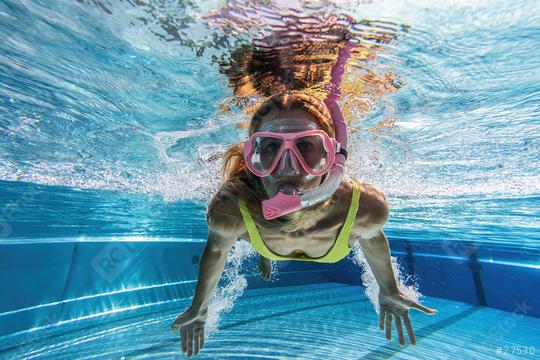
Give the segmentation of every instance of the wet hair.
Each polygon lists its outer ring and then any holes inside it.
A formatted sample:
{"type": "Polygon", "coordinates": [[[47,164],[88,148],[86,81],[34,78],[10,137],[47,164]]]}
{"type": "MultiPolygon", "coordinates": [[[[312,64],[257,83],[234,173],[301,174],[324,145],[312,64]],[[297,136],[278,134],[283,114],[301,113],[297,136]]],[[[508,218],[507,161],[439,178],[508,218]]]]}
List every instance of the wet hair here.
{"type": "Polygon", "coordinates": [[[335,137],[335,132],[329,111],[325,104],[314,96],[301,91],[291,91],[289,92],[280,93],[271,97],[258,108],[251,119],[248,129],[250,136],[259,129],[261,123],[264,117],[274,110],[282,111],[299,109],[307,112],[314,116],[318,122],[322,130],[326,132],[331,137],[335,137]]]}

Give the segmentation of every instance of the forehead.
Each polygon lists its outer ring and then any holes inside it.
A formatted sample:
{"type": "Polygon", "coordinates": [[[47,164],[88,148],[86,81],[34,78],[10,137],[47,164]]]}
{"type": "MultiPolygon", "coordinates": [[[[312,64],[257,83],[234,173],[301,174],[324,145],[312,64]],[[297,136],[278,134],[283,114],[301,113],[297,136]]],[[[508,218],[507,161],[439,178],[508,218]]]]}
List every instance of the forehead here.
{"type": "Polygon", "coordinates": [[[314,129],[320,129],[319,123],[314,115],[304,110],[298,109],[292,110],[282,110],[274,112],[271,112],[267,115],[263,117],[259,126],[255,131],[300,131],[314,129]]]}

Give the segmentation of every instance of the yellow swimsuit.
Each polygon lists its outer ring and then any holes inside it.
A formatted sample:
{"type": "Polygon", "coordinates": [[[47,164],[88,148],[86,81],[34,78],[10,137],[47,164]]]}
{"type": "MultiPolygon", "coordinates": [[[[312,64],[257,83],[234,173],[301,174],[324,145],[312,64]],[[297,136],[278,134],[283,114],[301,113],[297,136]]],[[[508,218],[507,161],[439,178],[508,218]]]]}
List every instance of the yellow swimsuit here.
{"type": "Polygon", "coordinates": [[[353,182],[353,192],[352,201],[346,219],[334,244],[331,248],[328,253],[321,257],[317,258],[312,258],[304,255],[296,257],[288,257],[279,255],[274,253],[268,249],[260,236],[255,223],[251,215],[248,210],[244,201],[240,199],[239,203],[242,216],[250,237],[251,244],[256,251],[263,256],[269,259],[276,260],[294,260],[311,261],[327,263],[333,263],[342,259],[348,255],[351,250],[348,244],[350,233],[355,220],[359,204],[360,194],[360,186],[353,182]]]}

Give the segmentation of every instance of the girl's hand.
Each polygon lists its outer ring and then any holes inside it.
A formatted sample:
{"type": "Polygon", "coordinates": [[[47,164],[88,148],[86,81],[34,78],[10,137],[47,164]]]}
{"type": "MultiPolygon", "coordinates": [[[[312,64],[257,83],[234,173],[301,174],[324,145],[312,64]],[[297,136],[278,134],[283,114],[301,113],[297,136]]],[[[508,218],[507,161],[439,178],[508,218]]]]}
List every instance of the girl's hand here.
{"type": "Polygon", "coordinates": [[[258,269],[259,275],[260,273],[261,278],[267,281],[270,280],[272,271],[272,261],[260,255],[259,258],[258,269]]]}
{"type": "Polygon", "coordinates": [[[207,312],[200,313],[190,308],[176,318],[172,325],[172,330],[175,331],[180,330],[181,334],[181,348],[183,353],[187,352],[187,356],[197,355],[200,349],[202,349],[204,345],[204,329],[207,316],[207,312]]]}
{"type": "Polygon", "coordinates": [[[379,305],[380,309],[379,318],[379,329],[384,330],[386,323],[386,338],[391,341],[391,333],[392,317],[394,320],[396,329],[400,345],[405,345],[403,331],[401,322],[402,318],[407,330],[411,344],[415,346],[416,342],[413,330],[409,316],[409,308],[414,308],[427,314],[432,315],[438,312],[434,309],[431,309],[405,297],[405,295],[400,291],[396,293],[384,294],[379,291],[379,305]]]}

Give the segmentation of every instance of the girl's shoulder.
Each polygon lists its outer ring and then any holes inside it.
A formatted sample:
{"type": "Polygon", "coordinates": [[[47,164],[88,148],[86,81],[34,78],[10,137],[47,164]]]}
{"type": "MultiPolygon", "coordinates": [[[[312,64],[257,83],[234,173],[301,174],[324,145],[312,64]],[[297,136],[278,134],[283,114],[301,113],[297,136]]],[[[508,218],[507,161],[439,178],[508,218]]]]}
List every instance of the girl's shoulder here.
{"type": "Polygon", "coordinates": [[[207,208],[206,216],[209,229],[224,235],[233,236],[238,236],[245,232],[245,226],[239,207],[239,199],[223,190],[222,188],[211,200],[207,208]]]}
{"type": "Polygon", "coordinates": [[[360,194],[357,214],[356,217],[355,225],[362,227],[382,226],[387,220],[389,216],[389,207],[384,192],[374,185],[367,183],[361,183],[357,181],[353,181],[360,189],[360,194]]]}

